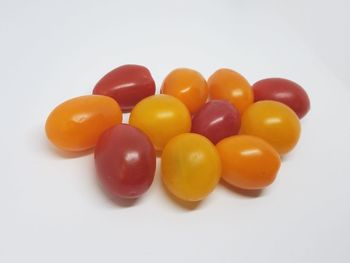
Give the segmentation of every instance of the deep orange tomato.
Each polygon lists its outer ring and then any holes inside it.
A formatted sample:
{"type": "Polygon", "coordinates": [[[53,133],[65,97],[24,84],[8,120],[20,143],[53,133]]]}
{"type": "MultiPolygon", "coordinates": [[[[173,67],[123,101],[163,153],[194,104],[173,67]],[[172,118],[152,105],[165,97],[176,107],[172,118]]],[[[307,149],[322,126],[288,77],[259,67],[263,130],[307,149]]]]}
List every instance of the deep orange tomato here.
{"type": "Polygon", "coordinates": [[[241,114],[245,111],[245,109],[253,103],[253,92],[250,85],[246,79],[239,73],[229,69],[223,68],[213,73],[208,80],[209,94],[212,99],[216,99],[227,100],[232,104],[239,110],[241,114]]]}
{"type": "Polygon", "coordinates": [[[207,100],[208,96],[208,88],[207,83],[203,76],[198,72],[194,70],[186,68],[178,68],[169,73],[164,80],[161,89],[161,93],[170,95],[176,97],[184,103],[191,113],[195,113],[200,107],[204,105],[207,100]]]}
{"type": "Polygon", "coordinates": [[[87,150],[95,146],[100,135],[108,128],[116,124],[121,123],[122,119],[121,109],[116,101],[110,97],[98,95],[88,95],[71,99],[59,105],[52,111],[47,119],[45,128],[48,139],[58,148],[68,151],[75,151],[75,152],[87,150]]]}
{"type": "Polygon", "coordinates": [[[263,140],[257,137],[245,135],[238,135],[225,138],[216,145],[221,159],[222,167],[222,178],[231,185],[244,189],[261,189],[271,184],[275,178],[280,166],[280,159],[279,155],[272,146],[271,146],[263,140]]]}
{"type": "Polygon", "coordinates": [[[273,101],[261,101],[255,103],[246,110],[242,117],[240,134],[254,135],[263,139],[269,143],[281,154],[287,153],[293,149],[297,143],[300,135],[301,125],[298,116],[287,106],[279,102],[273,101]]]}

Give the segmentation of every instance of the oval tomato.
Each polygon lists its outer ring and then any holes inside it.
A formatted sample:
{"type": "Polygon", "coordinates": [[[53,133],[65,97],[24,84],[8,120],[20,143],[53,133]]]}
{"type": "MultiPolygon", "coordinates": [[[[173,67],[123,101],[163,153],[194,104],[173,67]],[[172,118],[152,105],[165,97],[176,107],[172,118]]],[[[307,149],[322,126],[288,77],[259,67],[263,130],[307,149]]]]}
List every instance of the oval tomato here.
{"type": "Polygon", "coordinates": [[[88,95],[71,99],[59,105],[52,111],[47,119],[45,127],[48,139],[58,148],[69,151],[82,151],[87,150],[95,146],[100,135],[108,128],[116,124],[121,123],[122,119],[122,114],[118,103],[110,97],[97,95],[88,95]]]}
{"type": "Polygon", "coordinates": [[[108,96],[114,98],[118,102],[120,106],[123,111],[129,111],[140,101],[144,98],[155,94],[155,83],[152,77],[150,71],[146,67],[139,65],[124,65],[119,67],[118,67],[106,74],[96,85],[93,91],[93,94],[102,95],[108,96]]]}
{"type": "Polygon", "coordinates": [[[156,95],[146,98],[137,104],[130,114],[129,124],[138,128],[144,132],[151,140],[156,150],[161,151],[169,140],[175,136],[182,133],[189,132],[191,128],[191,119],[189,111],[183,103],[175,97],[162,94],[164,95],[156,95]]]}
{"type": "Polygon", "coordinates": [[[126,124],[120,124],[112,127],[105,131],[101,136],[95,148],[95,163],[99,179],[106,190],[111,196],[117,196],[125,198],[133,198],[138,197],[148,190],[153,181],[156,165],[156,156],[155,151],[151,142],[145,134],[138,129],[126,124]]]}
{"type": "Polygon", "coordinates": [[[198,134],[186,133],[177,136],[170,140],[164,149],[161,163],[162,177],[164,184],[170,192],[179,198],[186,201],[198,201],[204,199],[214,189],[218,182],[220,177],[221,167],[219,156],[215,146],[206,138],[198,134]]]}
{"type": "Polygon", "coordinates": [[[245,111],[245,109],[253,103],[253,93],[250,85],[246,79],[240,74],[230,69],[222,68],[213,73],[208,79],[208,83],[210,98],[213,99],[227,100],[232,104],[239,110],[241,114],[245,111]]]}
{"type": "Polygon", "coordinates": [[[280,157],[273,147],[271,146],[263,140],[257,137],[245,135],[240,135],[236,136],[233,136],[226,138],[219,142],[216,146],[218,150],[222,165],[222,178],[228,183],[239,188],[251,190],[252,189],[262,189],[269,185],[274,181],[280,166],[280,157]]]}
{"type": "Polygon", "coordinates": [[[192,122],[192,132],[200,134],[206,137],[214,144],[215,144],[224,138],[234,135],[238,133],[240,128],[240,114],[238,110],[233,105],[226,101],[220,100],[211,100],[204,105],[193,117],[192,122]]]}
{"type": "Polygon", "coordinates": [[[272,100],[280,102],[288,106],[297,114],[300,119],[304,117],[308,112],[310,108],[310,101],[308,95],[302,87],[296,83],[290,80],[282,78],[269,78],[258,81],[254,84],[252,88],[254,93],[254,101],[268,100],[272,100]]]}
{"type": "Polygon", "coordinates": [[[186,68],[178,68],[169,73],[164,80],[161,89],[161,93],[170,95],[175,97],[182,101],[186,106],[191,113],[195,113],[207,100],[208,96],[208,88],[207,83],[203,76],[198,72],[194,70],[186,68]]]}
{"type": "Polygon", "coordinates": [[[293,149],[297,143],[299,139],[301,127],[298,117],[289,107],[279,102],[273,101],[261,101],[255,103],[246,110],[242,117],[241,128],[240,133],[243,134],[253,135],[263,139],[269,143],[281,154],[287,153],[293,149]]]}

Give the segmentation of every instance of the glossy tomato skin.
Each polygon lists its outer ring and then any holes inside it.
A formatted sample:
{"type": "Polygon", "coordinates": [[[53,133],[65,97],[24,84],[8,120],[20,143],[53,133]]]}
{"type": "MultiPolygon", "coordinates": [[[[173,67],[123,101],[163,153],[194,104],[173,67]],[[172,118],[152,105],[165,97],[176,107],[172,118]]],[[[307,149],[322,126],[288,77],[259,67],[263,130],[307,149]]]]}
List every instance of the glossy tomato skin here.
{"type": "Polygon", "coordinates": [[[304,117],[308,113],[310,109],[310,101],[308,96],[305,90],[301,86],[294,82],[290,80],[282,78],[266,78],[268,79],[263,79],[255,83],[252,88],[254,93],[254,101],[268,100],[272,100],[280,102],[288,106],[297,114],[300,119],[304,117]]]}
{"type": "Polygon", "coordinates": [[[301,127],[298,116],[287,106],[279,102],[266,100],[257,102],[250,106],[245,112],[242,117],[241,128],[240,133],[260,137],[270,144],[281,154],[285,154],[291,151],[296,145],[300,137],[301,127]]]}
{"type": "Polygon", "coordinates": [[[272,183],[275,179],[281,163],[279,155],[272,146],[263,140],[257,137],[245,135],[238,135],[226,138],[219,142],[216,146],[220,156],[222,165],[222,178],[228,183],[233,186],[248,190],[261,189],[266,187],[272,183]]]}
{"type": "Polygon", "coordinates": [[[100,135],[108,128],[116,124],[121,123],[122,119],[122,113],[118,104],[116,101],[109,97],[97,95],[87,95],[70,99],[59,105],[51,112],[46,121],[45,129],[48,139],[57,147],[63,150],[75,152],[84,151],[94,147],[96,144],[100,135]]]}
{"type": "Polygon", "coordinates": [[[163,95],[156,95],[146,98],[137,104],[131,113],[129,120],[129,124],[140,129],[149,137],[157,151],[162,151],[167,142],[176,135],[183,133],[189,132],[191,128],[191,117],[189,112],[185,105],[178,99],[172,96],[161,94],[163,95]]]}
{"type": "Polygon", "coordinates": [[[211,99],[215,99],[226,100],[233,104],[240,112],[242,114],[248,106],[249,107],[253,102],[253,92],[249,83],[241,74],[230,69],[222,68],[213,73],[208,79],[209,95],[211,99]]]}
{"type": "Polygon", "coordinates": [[[166,188],[173,194],[180,199],[187,201],[199,201],[205,198],[208,194],[212,192],[220,179],[221,167],[220,159],[217,151],[214,145],[206,138],[198,134],[190,133],[185,133],[172,138],[163,150],[161,163],[162,179],[166,188]]]}
{"type": "Polygon", "coordinates": [[[196,112],[200,107],[204,105],[208,98],[208,88],[207,83],[204,77],[198,72],[194,70],[187,68],[179,68],[170,72],[163,81],[161,89],[161,93],[166,94],[173,96],[177,98],[185,104],[188,109],[192,114],[196,112]]]}
{"type": "Polygon", "coordinates": [[[145,134],[138,129],[126,124],[118,124],[105,131],[101,136],[95,148],[95,164],[99,180],[106,191],[113,197],[132,198],[138,197],[148,190],[153,181],[156,167],[156,156],[155,151],[151,142],[145,134]]]}
{"type": "Polygon", "coordinates": [[[119,104],[121,108],[124,112],[130,111],[136,104],[144,98],[155,94],[155,83],[152,77],[150,71],[146,67],[139,65],[125,65],[118,67],[113,70],[105,75],[96,85],[93,90],[93,94],[103,95],[111,97],[115,99],[119,104]]]}
{"type": "Polygon", "coordinates": [[[211,100],[204,105],[192,118],[192,128],[191,132],[200,134],[208,138],[214,145],[224,138],[234,135],[238,134],[240,127],[240,114],[238,110],[233,105],[226,101],[220,100],[211,100]]]}

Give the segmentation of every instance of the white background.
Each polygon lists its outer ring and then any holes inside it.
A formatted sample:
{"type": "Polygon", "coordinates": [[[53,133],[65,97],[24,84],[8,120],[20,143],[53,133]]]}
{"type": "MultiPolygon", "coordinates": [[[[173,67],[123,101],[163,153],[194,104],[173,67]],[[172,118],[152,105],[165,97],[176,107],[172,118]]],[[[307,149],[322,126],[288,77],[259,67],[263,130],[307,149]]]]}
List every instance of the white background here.
{"type": "Polygon", "coordinates": [[[349,203],[350,165],[350,100],[349,1],[178,1],[9,1],[0,0],[0,108],[1,126],[0,237],[0,262],[51,262],[271,262],[350,262],[350,207],[349,203]],[[74,158],[57,153],[47,142],[44,132],[45,119],[54,106],[72,97],[90,93],[95,83],[109,70],[126,63],[137,63],[149,67],[158,86],[169,70],[182,66],[198,69],[206,78],[219,67],[230,67],[242,73],[252,83],[262,78],[276,76],[289,78],[301,84],[310,95],[312,106],[309,115],[302,120],[302,135],[298,147],[285,158],[278,177],[274,184],[259,196],[238,192],[221,185],[196,208],[175,202],[162,189],[158,172],[150,191],[135,203],[109,201],[99,187],[95,178],[92,155],[74,158]]]}

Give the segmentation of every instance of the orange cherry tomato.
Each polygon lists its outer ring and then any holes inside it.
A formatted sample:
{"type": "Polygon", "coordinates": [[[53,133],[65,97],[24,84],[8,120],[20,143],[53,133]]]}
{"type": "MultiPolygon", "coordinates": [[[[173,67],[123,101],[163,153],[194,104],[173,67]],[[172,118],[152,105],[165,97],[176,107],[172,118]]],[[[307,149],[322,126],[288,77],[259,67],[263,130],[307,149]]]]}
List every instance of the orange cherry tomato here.
{"type": "Polygon", "coordinates": [[[116,124],[121,123],[122,119],[121,109],[116,101],[110,97],[97,95],[87,95],[70,99],[59,105],[52,111],[47,119],[45,127],[48,139],[57,147],[63,150],[77,152],[87,150],[95,146],[100,135],[108,128],[116,124]]]}
{"type": "Polygon", "coordinates": [[[183,103],[175,97],[167,95],[153,95],[142,100],[133,108],[129,120],[129,124],[140,129],[149,137],[157,151],[162,151],[167,142],[176,135],[183,133],[189,132],[191,128],[191,117],[189,111],[183,103]]]}
{"type": "Polygon", "coordinates": [[[184,103],[191,113],[195,113],[200,107],[204,105],[208,98],[208,88],[207,83],[203,76],[198,72],[194,70],[186,68],[178,68],[169,73],[164,80],[161,89],[161,93],[170,95],[176,97],[184,103]]]}
{"type": "Polygon", "coordinates": [[[220,156],[222,165],[222,178],[231,185],[244,189],[252,190],[253,189],[262,189],[269,185],[274,181],[280,166],[280,159],[279,155],[272,146],[271,146],[266,142],[258,137],[246,135],[238,135],[226,138],[219,142],[216,146],[220,156]]]}
{"type": "Polygon", "coordinates": [[[161,168],[162,172],[162,177],[164,184],[170,192],[179,198],[186,201],[198,201],[204,199],[215,187],[220,179],[221,167],[220,159],[217,151],[214,145],[205,137],[201,135],[192,133],[185,133],[175,137],[166,145],[162,154],[161,168]]]}
{"type": "Polygon", "coordinates": [[[245,109],[253,103],[253,92],[251,86],[245,78],[237,72],[230,69],[222,68],[213,73],[208,80],[209,94],[212,99],[216,99],[227,100],[232,104],[239,110],[241,114],[245,111],[245,109]]]}
{"type": "Polygon", "coordinates": [[[255,103],[246,110],[242,117],[240,134],[254,135],[263,139],[269,143],[281,154],[287,153],[293,149],[299,140],[301,128],[299,119],[295,112],[285,105],[279,102],[273,101],[261,101],[255,103]]]}

